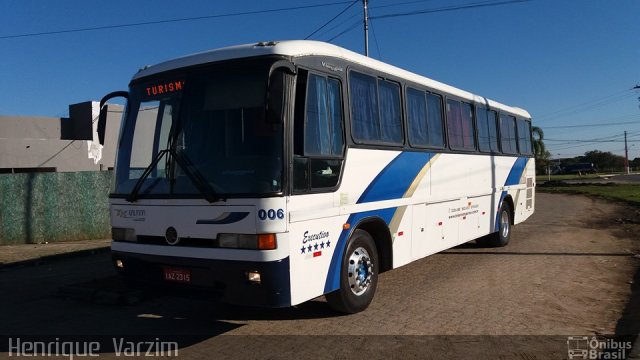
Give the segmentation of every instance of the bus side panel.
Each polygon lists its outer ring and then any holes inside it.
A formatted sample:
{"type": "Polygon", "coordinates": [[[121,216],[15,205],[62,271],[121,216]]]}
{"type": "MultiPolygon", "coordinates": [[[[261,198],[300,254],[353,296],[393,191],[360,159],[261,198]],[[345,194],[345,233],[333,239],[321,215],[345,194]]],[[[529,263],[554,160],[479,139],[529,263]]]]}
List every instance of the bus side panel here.
{"type": "Polygon", "coordinates": [[[520,182],[525,186],[517,195],[517,201],[515,201],[514,224],[517,224],[522,222],[529,218],[535,211],[535,160],[531,157],[528,161],[520,182]]]}
{"type": "Polygon", "coordinates": [[[347,220],[347,216],[336,216],[326,218],[296,222],[290,224],[290,246],[291,252],[290,256],[291,298],[292,306],[324,294],[325,285],[334,251],[338,248],[338,241],[342,231],[342,226],[347,220]]]}
{"type": "MultiPolygon", "coordinates": [[[[344,230],[343,225],[348,222],[353,225],[369,217],[377,217],[389,224],[396,208],[380,209],[366,211],[366,190],[379,183],[380,177],[401,152],[395,151],[382,151],[358,149],[349,149],[340,187],[338,191],[304,195],[292,195],[289,200],[289,227],[291,243],[290,252],[292,304],[297,304],[334,290],[338,288],[342,252],[350,235],[354,228],[344,230]]],[[[410,224],[406,228],[407,233],[411,231],[410,224]]],[[[405,241],[410,241],[408,234],[405,241]]],[[[376,195],[375,191],[368,193],[376,195]]],[[[407,256],[411,255],[409,250],[407,256]]]]}

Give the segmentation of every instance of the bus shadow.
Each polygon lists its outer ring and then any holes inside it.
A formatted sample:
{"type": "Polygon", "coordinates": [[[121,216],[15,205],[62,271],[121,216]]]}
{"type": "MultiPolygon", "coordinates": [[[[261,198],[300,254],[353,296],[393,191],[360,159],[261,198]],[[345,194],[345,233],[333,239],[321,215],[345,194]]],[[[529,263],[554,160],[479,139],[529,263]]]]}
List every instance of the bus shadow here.
{"type": "Polygon", "coordinates": [[[308,301],[295,306],[284,308],[265,308],[242,306],[218,303],[220,307],[219,318],[227,320],[238,320],[242,321],[257,320],[270,320],[274,321],[283,320],[292,320],[315,319],[332,318],[346,315],[332,310],[322,298],[308,301]]]}
{"type": "Polygon", "coordinates": [[[212,324],[225,323],[229,321],[260,320],[284,320],[329,318],[343,315],[330,309],[322,296],[296,306],[281,308],[269,308],[234,305],[221,302],[208,293],[179,291],[169,288],[156,289],[144,288],[138,288],[133,285],[126,285],[117,275],[105,278],[93,280],[87,283],[74,285],[61,292],[63,296],[97,305],[116,305],[125,308],[139,308],[148,314],[144,316],[154,319],[208,319],[212,324]],[[160,304],[175,304],[166,306],[157,306],[160,304]]]}
{"type": "Polygon", "coordinates": [[[520,256],[583,256],[606,257],[630,257],[634,254],[628,253],[609,253],[587,252],[525,252],[503,251],[452,251],[451,250],[438,253],[442,255],[497,255],[520,256]]]}
{"type": "MultiPolygon", "coordinates": [[[[622,315],[616,326],[615,335],[623,337],[625,336],[633,338],[640,334],[640,267],[638,267],[630,286],[631,292],[629,299],[625,307],[622,315]]],[[[640,342],[634,345],[636,346],[640,346],[640,342]]]]}

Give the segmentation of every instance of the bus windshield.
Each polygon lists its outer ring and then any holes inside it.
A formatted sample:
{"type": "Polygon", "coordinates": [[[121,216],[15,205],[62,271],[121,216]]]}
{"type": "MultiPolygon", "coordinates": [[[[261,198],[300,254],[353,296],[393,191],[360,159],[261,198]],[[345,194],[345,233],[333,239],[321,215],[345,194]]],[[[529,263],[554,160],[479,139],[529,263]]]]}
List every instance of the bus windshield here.
{"type": "Polygon", "coordinates": [[[116,164],[116,173],[113,194],[127,196],[132,199],[136,197],[201,197],[208,191],[221,198],[279,193],[282,189],[283,147],[283,123],[267,117],[265,109],[269,69],[266,65],[246,64],[241,66],[211,66],[190,71],[175,72],[132,83],[126,119],[122,129],[116,164]]]}

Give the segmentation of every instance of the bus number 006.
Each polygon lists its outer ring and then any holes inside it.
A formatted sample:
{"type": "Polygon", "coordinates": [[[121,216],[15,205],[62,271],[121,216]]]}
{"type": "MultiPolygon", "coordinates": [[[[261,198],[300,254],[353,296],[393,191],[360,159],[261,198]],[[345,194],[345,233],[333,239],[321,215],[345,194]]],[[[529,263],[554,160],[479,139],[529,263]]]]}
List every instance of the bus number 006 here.
{"type": "Polygon", "coordinates": [[[284,219],[284,210],[282,209],[270,209],[266,210],[261,208],[258,212],[258,216],[260,220],[264,220],[268,219],[271,220],[280,219],[284,219]]]}

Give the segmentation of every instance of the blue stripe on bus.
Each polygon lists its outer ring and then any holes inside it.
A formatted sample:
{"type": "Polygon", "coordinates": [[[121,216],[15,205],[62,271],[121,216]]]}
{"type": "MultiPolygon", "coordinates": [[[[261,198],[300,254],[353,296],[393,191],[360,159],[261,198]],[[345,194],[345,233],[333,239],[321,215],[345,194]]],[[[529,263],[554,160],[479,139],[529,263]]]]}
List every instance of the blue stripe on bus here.
{"type": "Polygon", "coordinates": [[[204,224],[208,225],[215,224],[229,224],[233,223],[238,222],[246,218],[249,214],[249,212],[227,212],[216,218],[210,219],[198,219],[195,224],[204,224]]]}
{"type": "Polygon", "coordinates": [[[420,171],[428,162],[434,154],[421,152],[402,152],[395,158],[377,175],[358,200],[357,203],[362,203],[396,199],[402,198],[405,193],[420,171]]]}
{"type": "MultiPolygon", "coordinates": [[[[402,152],[387,165],[373,180],[357,201],[357,204],[402,198],[422,169],[434,155],[433,153],[415,152],[402,152]]],[[[324,293],[332,292],[340,287],[340,270],[347,241],[358,223],[365,218],[378,217],[389,225],[397,208],[382,209],[351,214],[346,223],[353,225],[350,229],[342,231],[334,249],[325,285],[324,293]]]]}
{"type": "MultiPolygon", "coordinates": [[[[504,186],[510,186],[519,184],[520,180],[528,162],[528,157],[519,157],[514,163],[506,180],[504,186]]],[[[499,231],[499,223],[500,215],[499,210],[501,206],[503,201],[507,194],[507,191],[503,191],[501,194],[500,201],[498,202],[499,206],[498,210],[496,214],[495,225],[495,231],[499,231]]]]}
{"type": "Polygon", "coordinates": [[[516,185],[519,184],[520,180],[528,161],[528,158],[524,157],[519,157],[515,162],[511,169],[511,170],[506,180],[505,185],[506,186],[516,185]]]}

